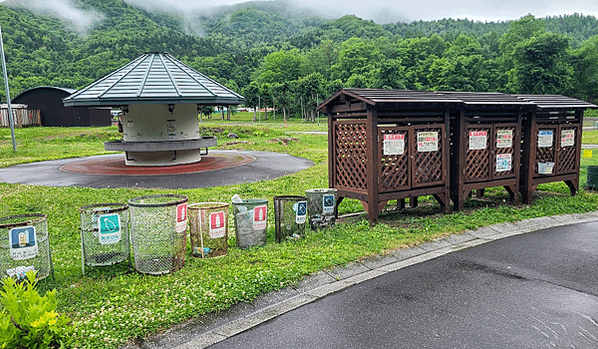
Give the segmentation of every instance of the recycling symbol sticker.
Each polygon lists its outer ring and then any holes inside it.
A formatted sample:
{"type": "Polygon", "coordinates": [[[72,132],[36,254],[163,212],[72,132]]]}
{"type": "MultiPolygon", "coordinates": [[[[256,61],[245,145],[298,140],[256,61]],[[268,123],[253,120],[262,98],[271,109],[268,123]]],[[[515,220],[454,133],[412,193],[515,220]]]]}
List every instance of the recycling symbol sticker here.
{"type": "Polygon", "coordinates": [[[303,224],[306,222],[307,214],[307,201],[302,201],[295,203],[293,206],[294,211],[296,212],[296,224],[303,224]]]}
{"type": "Polygon", "coordinates": [[[118,243],[121,239],[121,227],[120,216],[117,214],[107,214],[105,215],[100,215],[98,218],[98,224],[99,232],[98,236],[100,244],[111,244],[118,243]]]}
{"type": "Polygon", "coordinates": [[[330,195],[324,195],[323,198],[323,213],[326,214],[332,213],[334,212],[335,204],[335,197],[336,196],[328,194],[330,195]]]}

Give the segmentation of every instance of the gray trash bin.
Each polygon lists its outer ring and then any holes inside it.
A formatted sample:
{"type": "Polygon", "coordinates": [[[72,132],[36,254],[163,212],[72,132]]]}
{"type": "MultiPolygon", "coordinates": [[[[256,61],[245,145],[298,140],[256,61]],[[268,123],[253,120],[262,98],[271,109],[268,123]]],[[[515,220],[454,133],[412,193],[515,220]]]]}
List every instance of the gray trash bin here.
{"type": "Polygon", "coordinates": [[[134,268],[141,273],[155,275],[170,273],[181,269],[184,265],[187,231],[187,207],[188,197],[181,195],[166,194],[145,196],[129,200],[131,225],[131,247],[133,254],[134,268]]]}
{"type": "Polygon", "coordinates": [[[129,218],[129,205],[122,203],[101,203],[84,206],[79,209],[81,221],[80,231],[81,235],[82,253],[82,270],[85,274],[85,266],[106,266],[123,262],[130,259],[129,218]]]}
{"type": "Polygon", "coordinates": [[[311,189],[306,191],[306,195],[308,204],[308,217],[311,229],[314,230],[330,227],[335,224],[336,214],[337,190],[332,188],[326,189],[311,189]]]}
{"type": "Polygon", "coordinates": [[[242,200],[239,202],[233,202],[233,209],[237,246],[240,248],[248,248],[254,246],[262,246],[266,244],[267,232],[267,208],[268,200],[264,199],[249,199],[247,200],[242,200]]]}
{"type": "Polygon", "coordinates": [[[47,215],[39,213],[29,214],[8,216],[0,218],[0,269],[1,277],[9,276],[19,280],[24,280],[26,271],[37,271],[36,275],[37,279],[45,278],[53,272],[51,253],[49,243],[49,235],[47,225],[47,215]]]}

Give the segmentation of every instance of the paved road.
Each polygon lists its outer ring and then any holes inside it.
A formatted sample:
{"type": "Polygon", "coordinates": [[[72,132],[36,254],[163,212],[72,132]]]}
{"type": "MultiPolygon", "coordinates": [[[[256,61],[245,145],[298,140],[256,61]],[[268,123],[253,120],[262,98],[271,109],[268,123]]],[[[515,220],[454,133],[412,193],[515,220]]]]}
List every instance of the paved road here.
{"type": "Polygon", "coordinates": [[[537,232],[514,236],[453,253],[376,277],[307,304],[214,345],[209,348],[310,348],[583,348],[598,349],[598,221],[541,230],[537,232]]]}
{"type": "MultiPolygon", "coordinates": [[[[188,174],[164,175],[145,176],[141,175],[132,176],[128,175],[98,175],[61,171],[59,167],[74,162],[81,161],[81,158],[64,159],[23,164],[0,169],[0,182],[56,187],[65,186],[73,186],[99,188],[135,187],[146,188],[188,189],[195,188],[213,187],[272,179],[291,174],[306,169],[314,164],[311,160],[292,156],[282,153],[247,151],[216,150],[209,153],[214,154],[241,154],[254,157],[256,160],[248,164],[227,168],[188,174]]],[[[101,155],[87,158],[105,159],[106,158],[123,157],[123,154],[101,155]]]]}

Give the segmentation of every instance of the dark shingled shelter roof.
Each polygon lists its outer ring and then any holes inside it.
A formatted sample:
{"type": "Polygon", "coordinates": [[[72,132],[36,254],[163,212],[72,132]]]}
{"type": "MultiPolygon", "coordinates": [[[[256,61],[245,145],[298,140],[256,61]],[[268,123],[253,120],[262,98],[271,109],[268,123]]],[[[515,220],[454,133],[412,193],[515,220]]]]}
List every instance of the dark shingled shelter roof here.
{"type": "Polygon", "coordinates": [[[505,106],[535,107],[541,109],[554,109],[597,108],[596,105],[577,99],[560,95],[541,95],[507,94],[495,92],[463,92],[441,91],[397,90],[373,89],[365,89],[347,88],[339,91],[323,102],[318,107],[319,110],[324,110],[325,106],[345,96],[359,100],[374,107],[385,104],[405,104],[448,103],[455,105],[460,104],[471,107],[478,106],[483,106],[499,108],[505,106]]]}
{"type": "Polygon", "coordinates": [[[591,103],[586,102],[581,100],[561,95],[559,95],[517,94],[518,95],[513,95],[519,99],[533,103],[537,108],[544,109],[564,109],[584,108],[594,109],[598,107],[591,103]]]}
{"type": "Polygon", "coordinates": [[[63,100],[65,106],[117,106],[135,104],[164,104],[193,103],[205,105],[237,105],[244,102],[244,97],[218,83],[179,61],[167,53],[145,53],[121,68],[89,85],[63,100]]]}

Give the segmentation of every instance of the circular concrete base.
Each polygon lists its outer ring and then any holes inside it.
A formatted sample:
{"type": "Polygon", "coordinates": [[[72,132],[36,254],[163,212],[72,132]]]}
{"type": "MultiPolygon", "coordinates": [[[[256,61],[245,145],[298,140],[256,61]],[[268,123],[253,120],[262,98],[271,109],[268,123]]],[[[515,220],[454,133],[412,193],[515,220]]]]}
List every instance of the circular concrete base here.
{"type": "Polygon", "coordinates": [[[69,163],[60,167],[61,171],[73,172],[85,174],[114,175],[143,175],[147,176],[156,175],[181,174],[188,174],[229,168],[250,163],[256,160],[254,157],[240,154],[217,154],[211,155],[203,156],[201,161],[196,163],[190,164],[171,166],[127,166],[124,157],[114,157],[104,158],[92,157],[79,161],[69,163]]]}
{"type": "Polygon", "coordinates": [[[18,165],[0,169],[0,181],[8,183],[49,186],[53,187],[68,186],[99,188],[131,187],[148,188],[183,189],[223,186],[272,179],[300,171],[314,165],[311,160],[280,153],[249,151],[211,151],[209,155],[202,157],[202,161],[196,164],[162,167],[124,167],[124,154],[101,155],[83,158],[65,159],[18,165]]]}

